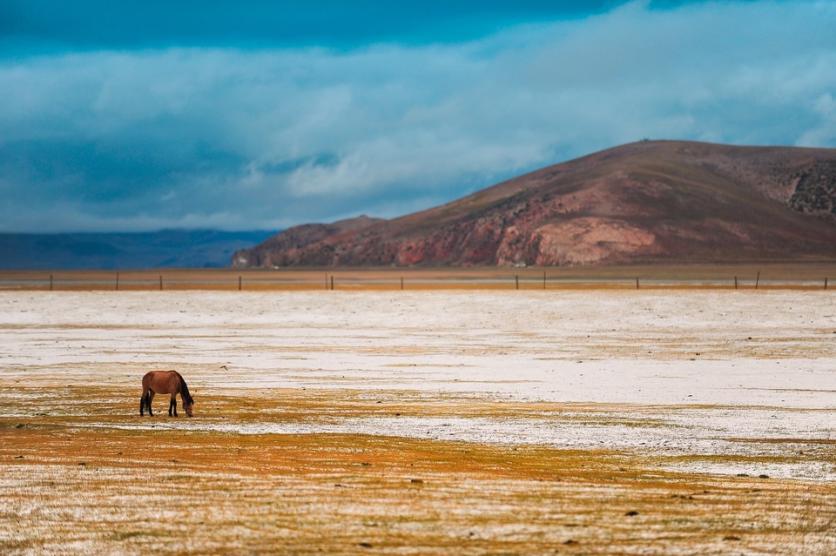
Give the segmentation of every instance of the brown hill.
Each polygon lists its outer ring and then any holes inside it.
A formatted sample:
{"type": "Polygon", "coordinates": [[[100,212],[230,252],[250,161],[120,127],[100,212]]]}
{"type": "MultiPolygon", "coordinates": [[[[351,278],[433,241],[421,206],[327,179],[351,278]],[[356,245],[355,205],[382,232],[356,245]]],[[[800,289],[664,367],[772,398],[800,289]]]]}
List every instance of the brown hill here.
{"type": "Polygon", "coordinates": [[[327,225],[317,224],[293,227],[253,248],[237,252],[232,259],[235,267],[303,266],[476,265],[574,265],[611,263],[836,259],[836,150],[780,147],[742,147],[678,141],[643,141],[606,150],[515,178],[444,205],[391,220],[377,220],[365,217],[327,225]]]}

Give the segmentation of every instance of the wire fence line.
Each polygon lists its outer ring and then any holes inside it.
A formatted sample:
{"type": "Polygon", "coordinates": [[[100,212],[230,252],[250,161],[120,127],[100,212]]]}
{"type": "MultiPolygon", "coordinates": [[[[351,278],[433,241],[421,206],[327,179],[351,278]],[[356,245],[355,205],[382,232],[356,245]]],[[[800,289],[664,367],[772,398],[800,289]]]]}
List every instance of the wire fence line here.
{"type": "Polygon", "coordinates": [[[194,290],[249,291],[322,290],[326,291],[365,290],[432,290],[436,289],[545,290],[576,289],[700,289],[755,290],[792,289],[834,291],[829,277],[813,278],[770,277],[759,272],[754,276],[676,277],[640,276],[565,276],[542,273],[503,273],[494,271],[484,275],[451,273],[447,277],[443,274],[399,273],[394,269],[381,272],[305,272],[285,274],[276,272],[238,273],[231,271],[202,273],[198,271],[142,272],[104,272],[0,273],[0,291],[177,291],[194,290]]]}

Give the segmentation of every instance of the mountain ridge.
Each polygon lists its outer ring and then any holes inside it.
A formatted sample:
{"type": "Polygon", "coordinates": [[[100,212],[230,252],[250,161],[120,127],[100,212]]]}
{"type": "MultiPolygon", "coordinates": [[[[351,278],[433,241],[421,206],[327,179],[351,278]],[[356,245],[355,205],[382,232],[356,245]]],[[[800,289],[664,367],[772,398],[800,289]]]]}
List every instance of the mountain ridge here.
{"type": "Polygon", "coordinates": [[[200,230],[167,229],[153,232],[89,232],[67,233],[0,233],[0,269],[8,270],[69,269],[136,269],[169,267],[188,268],[227,267],[232,254],[237,250],[257,243],[273,235],[274,231],[252,231],[230,232],[210,229],[200,230]]]}
{"type": "Polygon", "coordinates": [[[330,266],[406,266],[541,265],[552,266],[657,262],[816,259],[836,259],[836,149],[758,146],[735,146],[684,141],[641,141],[607,149],[519,176],[442,205],[389,220],[364,219],[351,226],[325,230],[315,238],[308,235],[304,226],[291,228],[254,248],[237,251],[231,262],[235,267],[330,266]]]}

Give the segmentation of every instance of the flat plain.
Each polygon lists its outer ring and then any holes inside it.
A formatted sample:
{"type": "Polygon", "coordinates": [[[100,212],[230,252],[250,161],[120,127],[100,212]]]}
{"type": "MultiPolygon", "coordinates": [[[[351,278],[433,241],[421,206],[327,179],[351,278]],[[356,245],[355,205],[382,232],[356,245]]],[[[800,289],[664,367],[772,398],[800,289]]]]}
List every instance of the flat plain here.
{"type": "Polygon", "coordinates": [[[282,291],[5,291],[0,300],[0,553],[251,553],[548,554],[835,553],[836,538],[836,291],[819,289],[668,289],[586,288],[539,291],[533,287],[519,291],[324,291],[282,291]],[[186,377],[196,401],[194,418],[166,416],[167,400],[157,396],[154,417],[139,417],[140,378],[151,369],[177,369],[186,377]]]}
{"type": "Polygon", "coordinates": [[[0,290],[23,291],[155,291],[163,290],[260,291],[316,291],[320,290],[353,291],[492,290],[635,289],[637,284],[644,289],[780,289],[815,290],[836,287],[836,262],[802,261],[727,264],[705,263],[677,264],[640,264],[593,267],[472,267],[450,268],[415,267],[403,268],[344,268],[200,269],[91,270],[0,270],[0,290]]]}

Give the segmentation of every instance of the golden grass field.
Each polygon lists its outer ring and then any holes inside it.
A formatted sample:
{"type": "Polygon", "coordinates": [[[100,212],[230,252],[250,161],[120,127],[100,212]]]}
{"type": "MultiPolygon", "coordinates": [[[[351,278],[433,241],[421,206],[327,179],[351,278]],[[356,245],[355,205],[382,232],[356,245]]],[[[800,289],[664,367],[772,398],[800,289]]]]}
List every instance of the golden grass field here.
{"type": "Polygon", "coordinates": [[[739,289],[754,288],[757,280],[758,289],[823,289],[825,277],[829,288],[835,288],[836,261],[811,261],[778,263],[646,265],[618,265],[602,267],[444,268],[236,269],[173,269],[98,271],[0,271],[0,290],[49,290],[50,286],[55,290],[106,291],[188,290],[271,291],[302,291],[331,290],[332,284],[335,290],[444,290],[497,290],[588,289],[593,288],[616,289],[634,289],[638,278],[640,287],[651,288],[706,289],[734,289],[737,276],[739,289]]]}
{"type": "MultiPolygon", "coordinates": [[[[352,434],[239,435],[215,432],[122,430],[111,426],[136,421],[126,404],[111,402],[121,396],[119,391],[72,389],[61,394],[91,409],[86,419],[104,427],[76,429],[79,416],[4,418],[0,461],[3,467],[2,551],[247,552],[326,553],[390,552],[407,553],[682,553],[745,552],[824,553],[833,547],[833,529],[836,524],[836,492],[831,484],[751,477],[716,477],[658,470],[662,457],[605,450],[576,450],[529,446],[513,447],[352,434]]],[[[257,400],[208,395],[201,401],[205,412],[219,411],[232,423],[281,408],[288,419],[319,418],[324,407],[339,416],[409,411],[420,416],[422,404],[399,405],[397,393],[381,395],[386,409],[345,392],[318,391],[306,396],[281,391],[257,400]]],[[[67,408],[53,401],[19,407],[53,415],[67,408]]],[[[500,404],[495,409],[504,415],[528,411],[525,405],[508,409],[500,404]]],[[[818,447],[833,458],[835,448],[831,442],[818,447]]],[[[537,411],[561,411],[558,406],[537,411]]]]}
{"type": "Polygon", "coordinates": [[[0,554],[91,553],[708,554],[833,554],[836,548],[836,291],[591,290],[556,292],[374,292],[126,292],[0,292],[0,554]],[[176,367],[187,378],[196,400],[195,418],[166,416],[167,396],[157,396],[154,417],[138,417],[139,380],[146,370],[176,367]]]}

